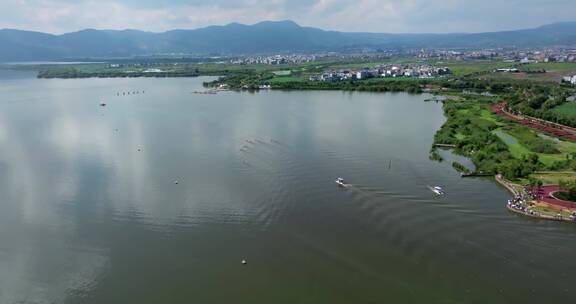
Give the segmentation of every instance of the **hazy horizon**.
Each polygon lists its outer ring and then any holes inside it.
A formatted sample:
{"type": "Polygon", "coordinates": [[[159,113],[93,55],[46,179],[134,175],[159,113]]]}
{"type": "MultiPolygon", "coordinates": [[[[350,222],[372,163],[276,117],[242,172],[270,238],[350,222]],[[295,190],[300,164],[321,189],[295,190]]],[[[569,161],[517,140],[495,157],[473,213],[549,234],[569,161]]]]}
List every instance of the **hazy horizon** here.
{"type": "Polygon", "coordinates": [[[408,33],[466,33],[504,31],[531,28],[553,23],[576,21],[576,11],[572,0],[545,1],[541,0],[509,1],[483,0],[409,0],[405,1],[387,0],[244,0],[237,1],[225,0],[142,0],[98,0],[28,0],[12,1],[0,0],[0,28],[25,30],[59,34],[87,29],[123,30],[129,29],[153,32],[162,32],[175,29],[195,29],[215,25],[224,25],[232,23],[253,24],[265,21],[291,20],[303,26],[347,32],[408,33]]]}
{"type": "Polygon", "coordinates": [[[253,23],[230,22],[225,24],[217,24],[202,26],[195,28],[174,28],[161,31],[152,31],[135,28],[121,28],[117,29],[109,28],[83,28],[60,33],[53,33],[40,30],[34,30],[15,28],[0,28],[0,30],[16,30],[46,33],[56,35],[61,35],[69,33],[78,32],[89,30],[114,31],[138,31],[150,33],[162,33],[175,30],[193,30],[216,26],[228,26],[234,24],[238,24],[247,26],[251,26],[267,22],[293,22],[302,27],[307,27],[316,28],[327,31],[334,31],[354,33],[380,33],[403,34],[465,34],[484,33],[493,32],[510,31],[537,28],[553,24],[572,23],[576,23],[576,20],[572,21],[560,21],[551,23],[541,24],[530,27],[511,29],[505,29],[482,32],[467,32],[463,31],[445,32],[392,32],[348,31],[342,31],[326,28],[304,25],[292,20],[264,20],[253,23]]]}

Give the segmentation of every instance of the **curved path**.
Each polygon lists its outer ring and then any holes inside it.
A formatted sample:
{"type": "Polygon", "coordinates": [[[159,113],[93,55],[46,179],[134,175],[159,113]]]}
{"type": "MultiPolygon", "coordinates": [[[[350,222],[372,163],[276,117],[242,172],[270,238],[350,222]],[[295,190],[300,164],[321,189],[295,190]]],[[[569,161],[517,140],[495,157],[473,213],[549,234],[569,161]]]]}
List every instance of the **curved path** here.
{"type": "Polygon", "coordinates": [[[562,189],[558,186],[544,186],[539,189],[541,189],[540,196],[541,194],[540,201],[550,205],[561,207],[576,211],[576,202],[565,201],[563,200],[558,199],[553,196],[554,193],[559,191],[562,189]]]}
{"type": "Polygon", "coordinates": [[[576,129],[566,126],[544,120],[528,116],[520,115],[516,115],[508,111],[508,106],[506,102],[502,102],[492,106],[492,111],[496,114],[500,116],[517,122],[528,127],[547,133],[560,138],[572,141],[576,141],[576,129]]]}

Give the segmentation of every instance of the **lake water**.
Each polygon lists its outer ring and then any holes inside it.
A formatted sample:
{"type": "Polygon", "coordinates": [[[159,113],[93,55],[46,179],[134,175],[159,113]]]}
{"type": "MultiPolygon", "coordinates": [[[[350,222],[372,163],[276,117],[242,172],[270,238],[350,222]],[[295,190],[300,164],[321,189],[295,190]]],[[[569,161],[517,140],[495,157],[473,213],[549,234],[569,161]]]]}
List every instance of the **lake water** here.
{"type": "Polygon", "coordinates": [[[0,73],[0,303],[401,303],[534,303],[576,300],[573,272],[576,268],[576,225],[528,219],[509,213],[504,206],[510,194],[489,179],[461,179],[449,161],[435,163],[427,159],[434,133],[445,121],[440,103],[424,102],[426,95],[327,92],[283,92],[192,94],[207,79],[122,79],[36,80],[28,74],[0,73]],[[427,186],[444,185],[448,195],[436,198],[427,186]],[[337,188],[334,178],[344,176],[353,186],[347,189],[337,188]]]}

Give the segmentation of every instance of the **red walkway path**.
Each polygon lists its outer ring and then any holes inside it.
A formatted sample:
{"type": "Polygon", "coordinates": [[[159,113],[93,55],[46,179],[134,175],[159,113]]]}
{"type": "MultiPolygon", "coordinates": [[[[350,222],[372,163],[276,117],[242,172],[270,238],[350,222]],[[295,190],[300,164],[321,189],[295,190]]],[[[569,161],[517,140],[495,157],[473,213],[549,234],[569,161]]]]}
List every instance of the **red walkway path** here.
{"type": "Polygon", "coordinates": [[[552,196],[553,193],[561,190],[559,186],[544,186],[540,188],[540,192],[539,193],[540,197],[539,201],[552,205],[565,208],[572,209],[576,209],[576,203],[567,201],[560,200],[553,197],[552,196]]]}
{"type": "Polygon", "coordinates": [[[498,115],[517,122],[528,127],[539,130],[557,137],[573,141],[576,141],[576,129],[535,118],[516,115],[514,115],[507,111],[507,106],[506,102],[496,104],[491,109],[498,115]]]}

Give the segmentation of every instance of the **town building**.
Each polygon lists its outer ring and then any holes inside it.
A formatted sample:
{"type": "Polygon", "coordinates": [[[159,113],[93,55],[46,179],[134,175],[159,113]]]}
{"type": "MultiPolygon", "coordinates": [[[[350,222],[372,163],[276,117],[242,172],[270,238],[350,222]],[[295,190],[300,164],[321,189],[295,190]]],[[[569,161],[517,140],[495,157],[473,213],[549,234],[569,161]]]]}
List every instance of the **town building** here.
{"type": "Polygon", "coordinates": [[[366,68],[359,70],[348,70],[332,71],[326,72],[320,75],[314,75],[309,78],[312,81],[316,81],[335,82],[349,80],[363,80],[371,78],[384,77],[425,78],[429,78],[440,77],[446,75],[451,74],[451,70],[446,67],[436,67],[425,65],[408,64],[406,65],[382,65],[372,68],[366,68]]]}
{"type": "Polygon", "coordinates": [[[567,76],[563,77],[562,82],[567,83],[569,83],[573,85],[576,85],[576,75],[572,75],[574,76],[567,76]]]}

